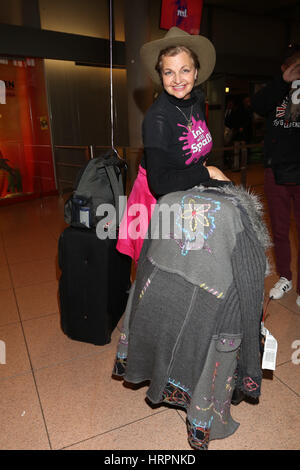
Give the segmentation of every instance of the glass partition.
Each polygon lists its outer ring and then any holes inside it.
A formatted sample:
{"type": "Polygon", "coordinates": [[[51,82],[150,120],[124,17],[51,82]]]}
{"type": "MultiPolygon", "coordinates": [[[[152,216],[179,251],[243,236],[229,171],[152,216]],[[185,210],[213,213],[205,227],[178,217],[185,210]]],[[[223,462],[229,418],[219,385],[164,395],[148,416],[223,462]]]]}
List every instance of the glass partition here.
{"type": "Polygon", "coordinates": [[[0,58],[0,200],[2,204],[6,199],[17,198],[25,198],[53,193],[56,189],[52,154],[49,119],[45,86],[43,60],[34,58],[0,58]]]}

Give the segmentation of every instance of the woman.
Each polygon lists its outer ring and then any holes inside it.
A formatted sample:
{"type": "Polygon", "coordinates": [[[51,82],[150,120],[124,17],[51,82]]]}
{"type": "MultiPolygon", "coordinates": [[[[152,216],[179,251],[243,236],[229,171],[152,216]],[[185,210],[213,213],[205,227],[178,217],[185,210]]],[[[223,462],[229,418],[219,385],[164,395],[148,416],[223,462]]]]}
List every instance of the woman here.
{"type": "MultiPolygon", "coordinates": [[[[145,147],[144,169],[150,189],[156,196],[162,196],[155,206],[151,220],[151,225],[142,247],[135,281],[131,287],[115,362],[113,374],[132,384],[148,383],[147,396],[152,404],[165,403],[186,409],[188,441],[194,449],[207,449],[210,440],[224,438],[234,433],[239,425],[231,416],[231,401],[235,388],[239,397],[244,395],[257,399],[260,394],[262,376],[260,363],[259,330],[264,288],[264,277],[267,265],[265,251],[268,247],[268,236],[260,215],[262,207],[257,199],[242,188],[223,183],[229,180],[217,168],[203,165],[211,148],[211,138],[205,122],[203,110],[194,89],[195,82],[205,80],[213,70],[214,48],[205,38],[189,36],[181,32],[181,39],[193,42],[193,49],[176,39],[176,47],[172,41],[161,40],[165,47],[159,55],[152,50],[153,56],[158,56],[157,67],[165,89],[147,113],[143,125],[143,135],[145,147]],[[162,214],[171,214],[173,224],[162,230],[162,214]],[[194,54],[194,48],[200,61],[200,69],[194,54]],[[214,184],[211,178],[222,180],[214,184]]],[[[142,57],[151,65],[151,43],[142,49],[142,57]]]]}
{"type": "Polygon", "coordinates": [[[162,84],[164,90],[147,112],[143,124],[143,134],[144,154],[137,178],[127,203],[127,213],[121,223],[117,248],[121,252],[131,256],[137,264],[145,233],[157,199],[161,196],[175,191],[184,190],[208,181],[211,178],[225,181],[229,181],[219,169],[213,166],[206,166],[205,162],[212,147],[212,138],[205,122],[204,107],[204,97],[201,91],[196,91],[195,86],[204,82],[212,73],[215,63],[215,49],[211,42],[203,36],[193,36],[173,26],[167,33],[164,38],[146,43],[141,49],[141,58],[155,84],[162,84]]]}

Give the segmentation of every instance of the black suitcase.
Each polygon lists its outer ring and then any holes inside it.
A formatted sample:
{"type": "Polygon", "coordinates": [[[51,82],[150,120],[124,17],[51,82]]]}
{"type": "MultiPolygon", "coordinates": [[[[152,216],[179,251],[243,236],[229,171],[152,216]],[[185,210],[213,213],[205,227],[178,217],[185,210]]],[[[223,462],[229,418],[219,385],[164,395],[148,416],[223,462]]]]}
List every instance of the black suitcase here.
{"type": "Polygon", "coordinates": [[[59,266],[62,272],[59,282],[59,293],[61,316],[61,326],[64,333],[72,339],[98,345],[105,345],[111,341],[111,334],[116,326],[125,310],[130,284],[131,259],[127,256],[120,254],[116,249],[116,240],[110,239],[100,240],[97,236],[95,231],[71,227],[67,227],[60,236],[58,248],[58,256],[59,266]]]}

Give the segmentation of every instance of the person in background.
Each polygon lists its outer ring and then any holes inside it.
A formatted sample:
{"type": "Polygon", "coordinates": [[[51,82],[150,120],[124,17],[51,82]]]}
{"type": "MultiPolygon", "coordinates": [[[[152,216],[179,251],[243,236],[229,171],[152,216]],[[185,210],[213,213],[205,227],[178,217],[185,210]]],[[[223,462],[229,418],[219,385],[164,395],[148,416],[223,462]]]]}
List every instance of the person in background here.
{"type": "Polygon", "coordinates": [[[159,197],[172,192],[189,189],[194,186],[214,179],[229,182],[228,178],[216,167],[205,164],[212,147],[212,139],[205,120],[205,95],[194,88],[207,80],[213,71],[215,64],[215,50],[213,44],[205,37],[198,35],[191,35],[173,26],[163,38],[146,43],[141,47],[141,58],[154,83],[163,86],[163,91],[151,106],[146,114],[142,127],[144,151],[138,174],[128,200],[126,213],[120,225],[117,247],[118,251],[131,256],[137,265],[145,234],[152,212],[159,197]],[[140,206],[139,227],[134,221],[136,204],[140,206]],[[130,226],[137,230],[130,234],[130,226]]]}
{"type": "Polygon", "coordinates": [[[231,118],[233,113],[235,109],[235,104],[233,99],[229,99],[226,105],[226,107],[224,115],[224,122],[225,126],[231,128],[232,126],[231,118]]]}
{"type": "Polygon", "coordinates": [[[253,109],[257,114],[266,117],[266,132],[264,144],[265,153],[264,162],[265,169],[264,174],[264,188],[269,210],[274,243],[276,266],[280,279],[270,291],[269,296],[275,299],[279,299],[287,292],[292,289],[291,250],[289,237],[292,205],[298,234],[298,251],[296,291],[298,295],[296,302],[300,308],[300,169],[300,106],[299,101],[300,73],[300,45],[296,45],[288,47],[281,65],[281,73],[262,89],[253,96],[252,103],[253,109]]]}
{"type": "Polygon", "coordinates": [[[229,119],[226,121],[229,121],[229,127],[233,129],[234,140],[245,141],[246,143],[250,143],[253,136],[253,115],[250,96],[247,95],[243,98],[241,103],[232,112],[229,119]]]}

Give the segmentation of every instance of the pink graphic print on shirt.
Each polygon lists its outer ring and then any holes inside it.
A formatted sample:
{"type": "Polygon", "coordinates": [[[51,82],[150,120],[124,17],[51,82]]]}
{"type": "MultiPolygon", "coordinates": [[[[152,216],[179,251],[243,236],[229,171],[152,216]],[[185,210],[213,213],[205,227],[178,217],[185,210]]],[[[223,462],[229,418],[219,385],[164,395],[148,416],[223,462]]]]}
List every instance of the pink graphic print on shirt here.
{"type": "Polygon", "coordinates": [[[212,138],[205,121],[197,120],[192,116],[192,126],[190,130],[187,126],[182,125],[178,123],[177,125],[184,128],[186,130],[178,140],[183,141],[183,145],[182,150],[186,151],[184,155],[185,157],[189,157],[186,161],[186,166],[194,162],[198,162],[200,158],[205,156],[211,151],[212,145],[212,138]]]}

